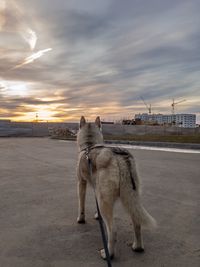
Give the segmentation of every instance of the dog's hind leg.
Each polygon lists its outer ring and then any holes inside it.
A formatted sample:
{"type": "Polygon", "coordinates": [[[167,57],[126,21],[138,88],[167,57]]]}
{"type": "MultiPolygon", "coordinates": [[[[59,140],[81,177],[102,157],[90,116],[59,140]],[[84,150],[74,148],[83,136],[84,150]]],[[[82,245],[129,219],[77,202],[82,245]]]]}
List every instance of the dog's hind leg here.
{"type": "Polygon", "coordinates": [[[78,189],[77,187],[78,194],[79,204],[79,208],[77,222],[81,224],[85,223],[85,202],[86,190],[87,182],[84,180],[80,179],[78,182],[78,189]]]}
{"type": "Polygon", "coordinates": [[[134,242],[132,246],[132,249],[136,252],[143,252],[144,250],[143,242],[142,237],[141,229],[141,225],[137,224],[134,222],[134,218],[132,218],[134,229],[134,242]]]}
{"type": "Polygon", "coordinates": [[[124,190],[121,191],[120,198],[122,202],[123,205],[130,216],[133,224],[134,232],[134,241],[132,247],[132,249],[136,252],[142,252],[145,250],[144,249],[141,230],[142,218],[143,209],[140,203],[139,197],[137,196],[137,192],[130,191],[133,189],[128,190],[128,187],[127,190],[123,191],[124,190]]]}

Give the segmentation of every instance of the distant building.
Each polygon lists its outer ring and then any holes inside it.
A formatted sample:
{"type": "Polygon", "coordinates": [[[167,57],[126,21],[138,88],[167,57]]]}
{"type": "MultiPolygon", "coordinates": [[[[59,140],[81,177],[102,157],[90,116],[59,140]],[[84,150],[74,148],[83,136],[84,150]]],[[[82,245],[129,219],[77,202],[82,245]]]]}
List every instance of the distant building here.
{"type": "Polygon", "coordinates": [[[136,114],[135,116],[135,120],[138,119],[139,119],[142,121],[148,123],[146,124],[153,123],[151,124],[156,123],[160,125],[168,124],[169,125],[175,125],[179,127],[188,128],[195,128],[196,126],[196,115],[194,114],[172,114],[168,115],[158,114],[151,114],[143,113],[141,114],[136,114]]]}
{"type": "Polygon", "coordinates": [[[110,121],[101,121],[101,124],[114,124],[114,122],[110,121]]]}
{"type": "Polygon", "coordinates": [[[11,120],[4,119],[0,119],[0,126],[2,126],[7,125],[11,123],[11,120]]]}

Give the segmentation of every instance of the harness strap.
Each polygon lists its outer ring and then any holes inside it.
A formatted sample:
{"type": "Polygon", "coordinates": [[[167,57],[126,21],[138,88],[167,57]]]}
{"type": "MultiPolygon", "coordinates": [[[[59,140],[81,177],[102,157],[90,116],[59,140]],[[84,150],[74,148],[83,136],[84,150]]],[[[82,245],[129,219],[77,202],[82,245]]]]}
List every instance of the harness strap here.
{"type": "MultiPolygon", "coordinates": [[[[94,192],[95,196],[95,199],[97,210],[98,215],[101,234],[104,248],[106,256],[107,265],[108,267],[112,267],[111,261],[107,244],[107,240],[105,231],[104,224],[100,211],[98,203],[94,186],[93,187],[94,192]]],[[[92,176],[92,163],[90,158],[89,157],[89,149],[90,148],[86,149],[86,157],[88,164],[89,171],[91,178],[92,176]]]]}
{"type": "Polygon", "coordinates": [[[86,154],[89,154],[89,151],[95,148],[105,148],[106,146],[99,144],[95,144],[97,145],[92,145],[85,148],[81,149],[79,153],[85,151],[86,154]]]}

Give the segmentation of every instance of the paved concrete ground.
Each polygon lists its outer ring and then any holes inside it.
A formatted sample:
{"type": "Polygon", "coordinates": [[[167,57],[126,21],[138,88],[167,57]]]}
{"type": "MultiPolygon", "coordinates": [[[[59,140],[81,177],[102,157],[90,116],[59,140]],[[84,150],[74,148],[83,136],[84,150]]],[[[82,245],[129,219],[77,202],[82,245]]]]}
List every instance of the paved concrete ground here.
{"type": "MultiPolygon", "coordinates": [[[[64,142],[56,140],[37,138],[5,138],[0,140],[0,266],[5,267],[95,267],[106,266],[105,262],[101,260],[98,254],[98,249],[102,247],[98,223],[92,218],[95,209],[94,204],[94,199],[92,191],[88,189],[87,206],[87,225],[76,225],[77,207],[76,184],[75,174],[77,151],[75,142],[64,142]]],[[[199,214],[200,154],[188,154],[141,150],[131,150],[136,158],[143,185],[143,201],[145,206],[157,220],[159,227],[155,232],[144,231],[145,253],[140,255],[133,253],[128,245],[132,238],[132,229],[129,219],[118,203],[116,207],[115,220],[118,230],[118,240],[116,248],[116,256],[112,266],[139,267],[145,266],[150,267],[165,266],[198,267],[200,262],[200,218],[199,214]]]]}

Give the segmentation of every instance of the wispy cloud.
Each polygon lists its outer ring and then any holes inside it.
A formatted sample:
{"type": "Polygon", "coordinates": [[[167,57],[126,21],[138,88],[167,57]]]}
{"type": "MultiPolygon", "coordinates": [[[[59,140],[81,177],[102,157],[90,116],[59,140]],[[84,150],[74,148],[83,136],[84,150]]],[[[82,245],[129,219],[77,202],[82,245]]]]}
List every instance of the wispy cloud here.
{"type": "Polygon", "coordinates": [[[31,27],[25,18],[25,14],[19,6],[16,1],[12,0],[2,0],[0,4],[0,31],[10,33],[16,33],[20,35],[25,42],[29,45],[31,51],[32,50],[34,49],[37,41],[37,37],[36,33],[31,27]]]}
{"type": "MultiPolygon", "coordinates": [[[[2,2],[0,6],[0,30],[3,32],[16,33],[20,35],[24,41],[28,44],[31,51],[35,49],[38,38],[36,32],[31,28],[29,24],[25,18],[24,12],[17,3],[16,1],[12,0],[13,1],[9,0],[7,2],[3,1],[2,2]]],[[[24,65],[31,63],[42,56],[47,52],[52,50],[52,48],[47,48],[36,52],[29,56],[24,59],[23,62],[11,68],[12,69],[19,68],[23,66],[24,65]]]]}
{"type": "Polygon", "coordinates": [[[27,64],[29,64],[33,62],[37,59],[41,57],[46,53],[52,50],[52,48],[46,48],[48,49],[41,50],[37,52],[36,52],[30,56],[29,56],[26,58],[24,60],[21,64],[16,65],[13,69],[19,68],[27,64]]]}
{"type": "Polygon", "coordinates": [[[21,32],[21,35],[24,39],[29,45],[31,50],[35,50],[34,49],[36,45],[37,39],[38,39],[36,34],[32,29],[28,28],[25,29],[25,30],[21,32]]]}

